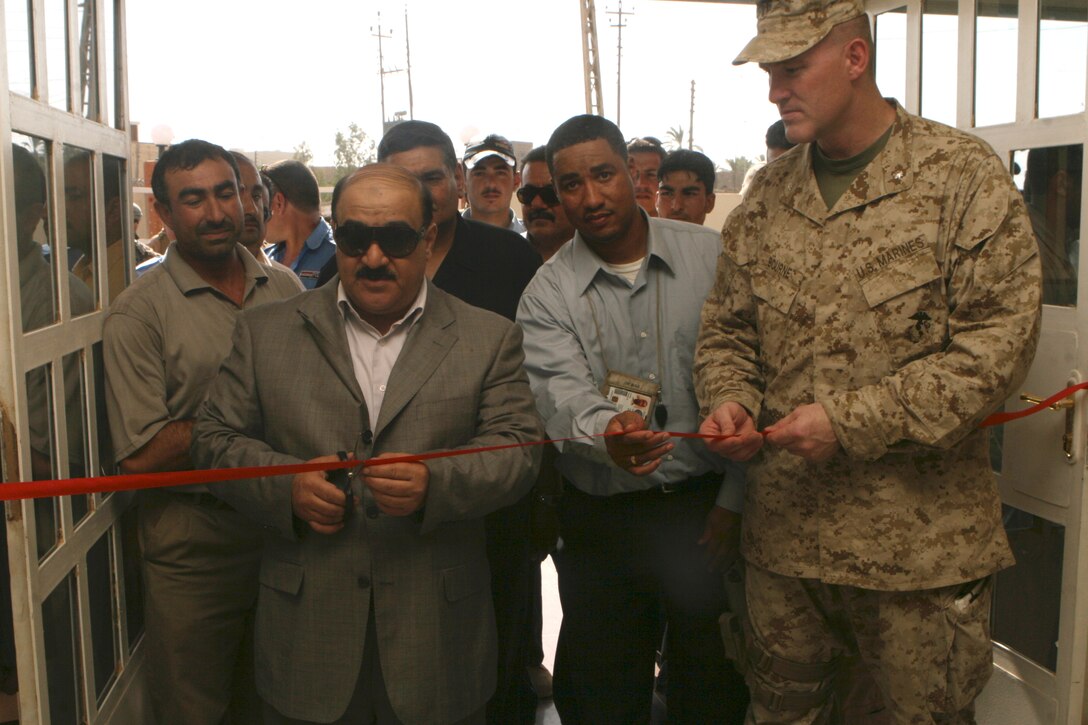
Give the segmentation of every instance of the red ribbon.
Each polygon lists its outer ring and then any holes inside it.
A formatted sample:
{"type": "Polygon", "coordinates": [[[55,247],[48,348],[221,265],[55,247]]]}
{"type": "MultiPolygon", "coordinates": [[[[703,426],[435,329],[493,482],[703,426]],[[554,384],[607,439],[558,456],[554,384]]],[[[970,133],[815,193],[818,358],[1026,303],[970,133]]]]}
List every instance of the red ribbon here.
{"type": "Polygon", "coordinates": [[[1051,406],[1059,401],[1071,396],[1081,390],[1088,389],[1088,382],[1083,382],[1066,388],[1039,403],[1021,411],[995,413],[989,416],[980,423],[979,428],[985,428],[1004,424],[1036,413],[1051,406]]]}
{"type": "MultiPolygon", "coordinates": [[[[434,451],[427,453],[366,459],[361,461],[356,459],[263,466],[148,473],[17,482],[0,485],[0,501],[109,492],[116,491],[192,485],[270,476],[293,475],[309,472],[384,465],[406,462],[414,462],[554,443],[614,435],[614,433],[603,433],[596,436],[585,436],[463,449],[434,451]]],[[[674,434],[684,437],[711,437],[695,434],[674,434]]]]}
{"type": "MultiPolygon", "coordinates": [[[[602,433],[594,436],[585,436],[416,454],[363,460],[332,461],[317,463],[313,462],[267,466],[215,469],[89,477],[9,483],[0,485],[0,501],[111,492],[115,491],[193,485],[270,476],[295,475],[301,473],[422,461],[451,457],[614,435],[602,433]]],[[[1034,414],[1082,390],[1088,389],[1088,381],[1071,386],[1024,410],[991,414],[978,427],[985,428],[1003,424],[1034,414]]],[[[714,440],[733,437],[684,432],[669,432],[670,437],[714,440]]]]}

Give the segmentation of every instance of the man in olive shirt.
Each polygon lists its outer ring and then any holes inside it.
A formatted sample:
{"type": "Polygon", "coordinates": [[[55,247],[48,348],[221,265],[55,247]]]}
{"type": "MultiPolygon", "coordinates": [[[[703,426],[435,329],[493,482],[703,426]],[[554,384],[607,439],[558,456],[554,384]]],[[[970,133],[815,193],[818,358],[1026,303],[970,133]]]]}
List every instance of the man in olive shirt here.
{"type": "MultiPolygon", "coordinates": [[[[237,242],[244,225],[236,161],[225,149],[204,141],[192,140],[172,146],[158,161],[152,180],[156,212],[177,235],[162,263],[143,275],[119,296],[106,318],[103,334],[107,405],[115,459],[124,474],[191,469],[189,450],[193,419],[230,345],[236,317],[242,309],[295,295],[299,287],[290,273],[262,266],[237,242]]],[[[256,596],[261,537],[258,528],[200,486],[143,491],[138,518],[146,599],[146,638],[149,690],[156,724],[253,723],[260,713],[251,671],[252,647],[248,640],[256,596]]]]}

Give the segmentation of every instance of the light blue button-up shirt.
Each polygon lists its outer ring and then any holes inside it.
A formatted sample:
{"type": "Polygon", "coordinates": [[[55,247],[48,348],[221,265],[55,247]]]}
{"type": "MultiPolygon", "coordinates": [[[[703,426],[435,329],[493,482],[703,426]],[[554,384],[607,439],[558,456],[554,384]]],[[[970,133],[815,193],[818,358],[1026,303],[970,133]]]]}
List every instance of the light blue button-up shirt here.
{"type": "MultiPolygon", "coordinates": [[[[335,254],[336,248],[331,227],[324,219],[319,219],[317,225],[307,238],[298,255],[290,267],[299,277],[307,290],[315,288],[321,271],[324,266],[335,254]]],[[[265,250],[270,259],[282,263],[287,242],[280,241],[265,250]]]]}
{"type": "MultiPolygon", "coordinates": [[[[658,382],[662,388],[659,404],[667,407],[666,430],[696,432],[701,421],[692,378],[693,359],[702,305],[712,286],[721,242],[718,233],[695,224],[644,217],[649,220],[648,252],[633,284],[615,273],[590,249],[579,233],[540,269],[521,297],[517,318],[524,331],[525,367],[549,436],[554,439],[599,434],[619,411],[599,390],[609,370],[658,382]]],[[[724,473],[717,504],[734,511],[741,511],[743,500],[743,469],[710,452],[701,440],[673,438],[675,448],[653,474],[636,477],[615,466],[608,457],[602,438],[559,444],[558,469],[572,484],[588,494],[605,495],[642,490],[716,471],[724,473]]],[[[650,427],[661,429],[653,420],[650,427]]]]}

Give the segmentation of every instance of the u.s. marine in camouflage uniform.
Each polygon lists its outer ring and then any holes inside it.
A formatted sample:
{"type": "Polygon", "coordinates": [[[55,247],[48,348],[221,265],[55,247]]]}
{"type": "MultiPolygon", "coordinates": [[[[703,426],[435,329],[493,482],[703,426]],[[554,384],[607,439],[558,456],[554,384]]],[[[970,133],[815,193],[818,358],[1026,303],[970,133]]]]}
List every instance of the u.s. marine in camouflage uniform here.
{"type": "Polygon", "coordinates": [[[704,307],[695,367],[697,392],[707,417],[702,432],[736,436],[710,445],[735,461],[750,459],[743,539],[750,617],[750,722],[823,722],[828,716],[843,663],[859,656],[895,723],[972,722],[973,702],[992,669],[989,636],[990,575],[1014,562],[1001,523],[1000,501],[989,465],[987,433],[976,427],[1024,378],[1035,350],[1040,316],[1040,271],[1036,243],[1022,202],[999,158],[980,139],[912,115],[880,96],[871,72],[871,38],[860,0],[764,0],[758,5],[759,33],[737,60],[761,62],[791,140],[802,144],[759,172],[744,202],[726,221],[716,284],[704,307]]]}

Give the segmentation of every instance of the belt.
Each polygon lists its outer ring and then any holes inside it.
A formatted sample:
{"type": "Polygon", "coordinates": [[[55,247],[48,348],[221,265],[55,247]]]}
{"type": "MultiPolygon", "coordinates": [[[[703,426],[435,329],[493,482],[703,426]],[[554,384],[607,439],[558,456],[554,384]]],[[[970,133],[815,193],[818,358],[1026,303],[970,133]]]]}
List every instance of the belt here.
{"type": "MultiPolygon", "coordinates": [[[[645,489],[614,494],[618,496],[634,496],[660,494],[668,495],[695,491],[707,486],[719,486],[723,480],[724,474],[719,472],[710,471],[699,475],[689,478],[657,485],[645,489]]],[[[563,496],[570,492],[593,498],[610,498],[608,496],[587,493],[563,476],[563,496]]]]}
{"type": "Polygon", "coordinates": [[[718,472],[712,471],[690,478],[674,482],[664,483],[648,490],[651,492],[658,492],[664,494],[669,494],[678,493],[695,490],[710,485],[719,485],[723,479],[723,474],[718,472]]]}

